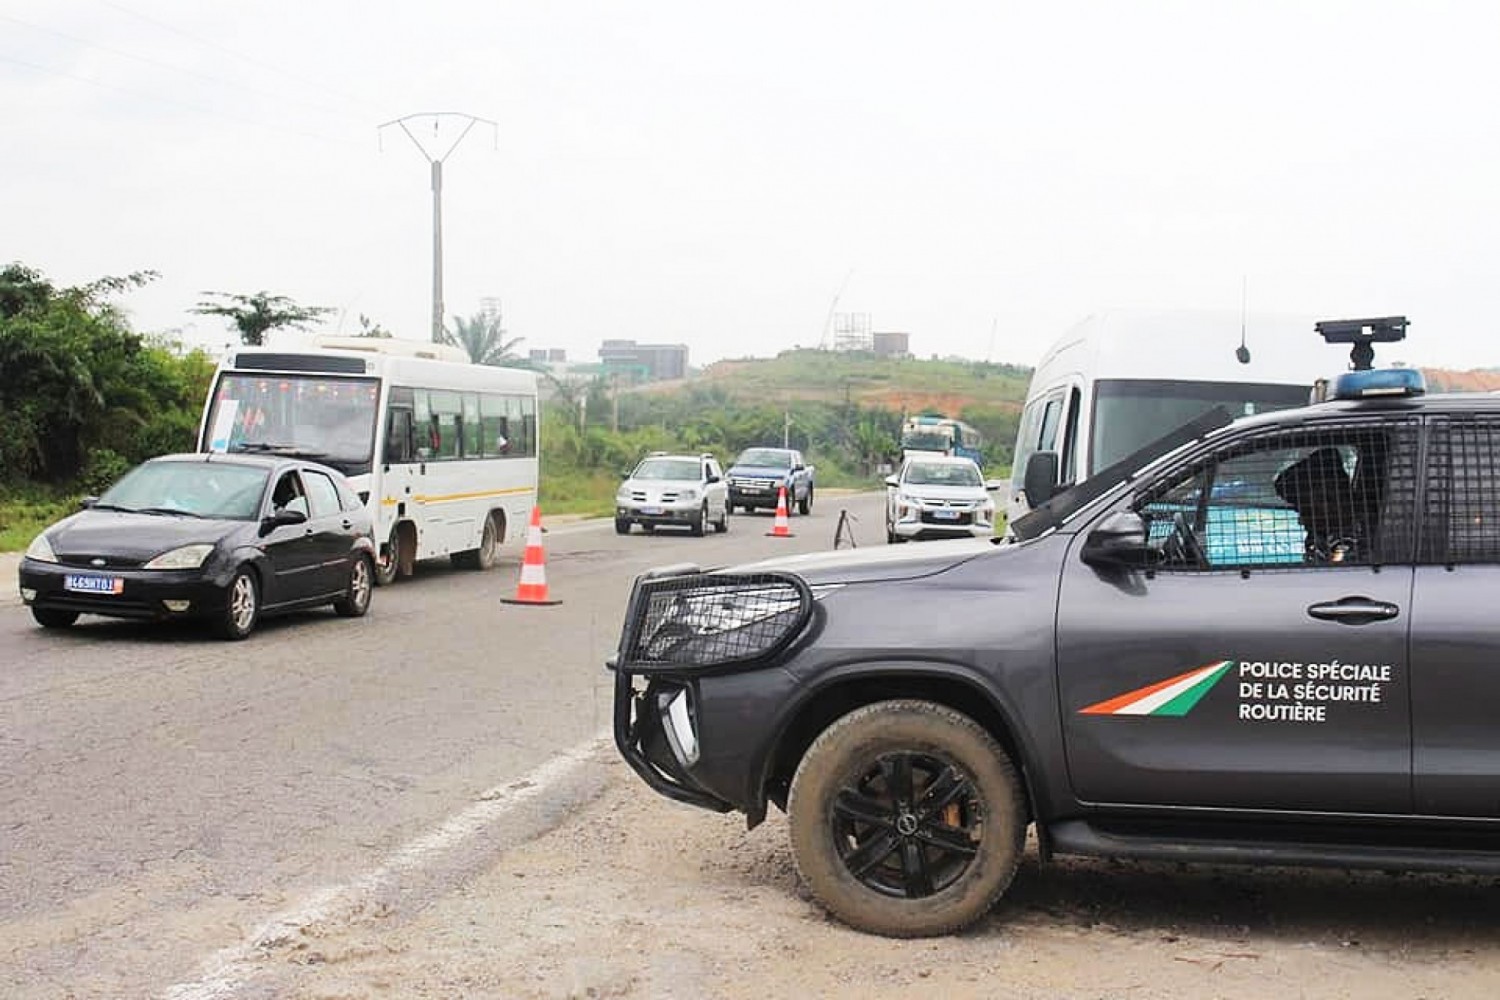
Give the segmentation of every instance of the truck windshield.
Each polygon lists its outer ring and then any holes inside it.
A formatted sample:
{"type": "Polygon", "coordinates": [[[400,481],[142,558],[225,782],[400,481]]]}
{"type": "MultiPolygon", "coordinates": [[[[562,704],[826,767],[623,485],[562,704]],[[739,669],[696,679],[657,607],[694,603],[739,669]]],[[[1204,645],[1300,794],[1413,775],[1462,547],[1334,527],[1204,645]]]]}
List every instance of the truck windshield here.
{"type": "Polygon", "coordinates": [[[744,466],[751,466],[786,469],[791,467],[791,458],[789,452],[775,449],[748,449],[740,454],[736,464],[744,466]]]}
{"type": "Polygon", "coordinates": [[[1148,444],[1168,430],[1182,425],[1216,408],[1222,408],[1234,418],[1308,405],[1312,386],[1256,383],[1195,382],[1178,380],[1098,380],[1092,414],[1090,474],[1095,473],[1148,444]]]}
{"type": "Polygon", "coordinates": [[[208,449],[221,412],[231,405],[235,408],[226,447],[229,452],[265,451],[302,455],[333,466],[348,475],[369,471],[372,458],[379,386],[373,378],[337,378],[321,375],[227,373],[222,374],[212,398],[201,447],[208,449]]]}

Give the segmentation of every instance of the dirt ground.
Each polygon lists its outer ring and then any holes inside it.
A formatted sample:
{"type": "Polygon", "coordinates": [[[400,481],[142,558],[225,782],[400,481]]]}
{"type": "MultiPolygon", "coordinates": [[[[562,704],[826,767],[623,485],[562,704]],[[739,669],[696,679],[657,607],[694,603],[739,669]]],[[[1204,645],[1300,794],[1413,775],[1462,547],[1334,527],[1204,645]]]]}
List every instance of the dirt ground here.
{"type": "Polygon", "coordinates": [[[353,924],[311,930],[268,957],[257,980],[273,994],[315,1000],[399,997],[676,998],[854,997],[1171,998],[1492,998],[1500,993],[1500,920],[1495,879],[1067,860],[1040,867],[1032,851],[1009,893],[989,918],[959,937],[896,942],[855,933],[827,918],[799,886],[780,814],[748,833],[738,817],[711,814],[662,800],[616,765],[607,789],[558,828],[501,855],[482,875],[417,912],[384,911],[353,924]]]}

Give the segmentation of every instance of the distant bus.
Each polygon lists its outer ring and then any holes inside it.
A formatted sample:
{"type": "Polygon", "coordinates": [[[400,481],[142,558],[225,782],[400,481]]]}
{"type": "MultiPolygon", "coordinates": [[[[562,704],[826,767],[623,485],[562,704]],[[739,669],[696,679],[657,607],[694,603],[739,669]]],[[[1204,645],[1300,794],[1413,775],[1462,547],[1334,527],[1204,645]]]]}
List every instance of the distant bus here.
{"type": "Polygon", "coordinates": [[[343,471],[374,515],[379,553],[376,581],[384,585],[411,573],[417,560],[447,555],[455,564],[485,569],[496,564],[499,547],[509,539],[523,537],[538,492],[537,379],[533,371],[470,364],[461,351],[437,345],[383,338],[324,338],[309,348],[237,348],[221,362],[207,401],[199,436],[199,450],[301,455],[343,471]]]}
{"type": "Polygon", "coordinates": [[[960,420],[938,416],[918,416],[908,418],[903,425],[901,437],[902,459],[915,452],[933,453],[970,458],[982,466],[982,438],[978,430],[960,420]]]}
{"type": "Polygon", "coordinates": [[[1309,404],[1313,383],[1339,366],[1307,318],[1208,311],[1141,311],[1112,312],[1091,316],[1058,339],[1043,356],[1034,373],[1020,419],[1014,457],[1008,516],[1013,522],[1046,498],[1029,498],[1025,489],[1027,464],[1040,452],[1055,470],[1054,489],[1077,483],[1212,409],[1222,407],[1235,417],[1309,404]],[[1243,333],[1248,352],[1243,362],[1236,353],[1243,333]]]}

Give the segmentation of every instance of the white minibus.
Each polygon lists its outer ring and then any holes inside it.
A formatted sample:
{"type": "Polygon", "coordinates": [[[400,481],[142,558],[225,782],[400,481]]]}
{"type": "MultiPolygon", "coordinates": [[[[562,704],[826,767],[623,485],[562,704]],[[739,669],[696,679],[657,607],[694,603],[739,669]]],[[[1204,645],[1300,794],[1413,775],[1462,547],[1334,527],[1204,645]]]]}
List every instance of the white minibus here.
{"type": "Polygon", "coordinates": [[[1338,365],[1309,318],[1203,311],[1128,311],[1093,315],[1066,333],[1048,349],[1035,370],[1022,412],[1014,455],[1008,515],[1013,522],[1062,487],[1079,482],[1204,413],[1221,406],[1235,417],[1308,404],[1314,383],[1338,365]],[[1032,490],[1049,496],[1027,496],[1027,465],[1039,454],[1032,490]]]}
{"type": "Polygon", "coordinates": [[[411,573],[417,560],[448,555],[456,564],[485,569],[495,564],[502,543],[525,536],[530,511],[537,498],[538,468],[537,378],[534,371],[470,364],[461,351],[439,345],[385,338],[319,338],[310,346],[233,348],[221,362],[205,408],[199,436],[200,451],[294,453],[342,470],[373,514],[380,554],[376,581],[384,584],[411,573]]]}

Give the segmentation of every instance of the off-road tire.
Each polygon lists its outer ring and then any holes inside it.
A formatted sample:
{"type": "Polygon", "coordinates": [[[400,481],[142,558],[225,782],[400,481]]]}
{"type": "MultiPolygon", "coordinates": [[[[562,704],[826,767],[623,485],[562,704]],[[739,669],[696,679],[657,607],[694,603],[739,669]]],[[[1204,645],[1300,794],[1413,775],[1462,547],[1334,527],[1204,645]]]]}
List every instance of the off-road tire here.
{"type": "Polygon", "coordinates": [[[374,560],[366,555],[360,553],[351,564],[345,594],[333,602],[332,606],[337,614],[344,617],[361,617],[366,614],[370,606],[374,585],[374,560]]]}
{"type": "Polygon", "coordinates": [[[629,520],[616,518],[614,524],[616,533],[620,535],[626,535],[630,533],[631,527],[631,523],[629,520]]]}
{"type": "Polygon", "coordinates": [[[810,487],[805,495],[797,503],[797,509],[799,514],[805,516],[809,514],[812,507],[813,499],[813,492],[810,487]]]}
{"type": "MultiPolygon", "coordinates": [[[[995,739],[973,719],[945,706],[919,700],[894,700],[863,706],[835,721],[811,744],[793,778],[788,806],[791,847],[800,874],[817,901],[839,919],[857,929],[892,937],[907,938],[948,934],[981,918],[1009,886],[1022,856],[1027,820],[1021,782],[1010,759],[995,739]],[[897,863],[908,893],[914,868],[922,879],[942,882],[904,897],[876,889],[851,871],[844,852],[852,853],[850,830],[856,830],[864,845],[877,847],[876,858],[897,863]],[[855,794],[868,808],[858,814],[834,807],[855,794]],[[888,824],[880,798],[885,782],[895,784],[888,824]],[[914,800],[900,804],[902,760],[914,800]],[[926,864],[913,865],[914,854],[924,843],[926,864]],[[958,779],[951,794],[942,792],[940,782],[958,779]],[[937,795],[925,801],[923,791],[937,795]]],[[[889,867],[872,863],[870,881],[893,874],[889,867]]]]}
{"type": "Polygon", "coordinates": [[[696,537],[702,537],[705,533],[708,520],[708,509],[706,501],[700,509],[696,518],[690,525],[691,534],[696,537]]]}
{"type": "Polygon", "coordinates": [[[729,517],[731,510],[730,506],[726,504],[722,511],[719,519],[715,523],[715,531],[720,534],[729,532],[729,517]]]}

